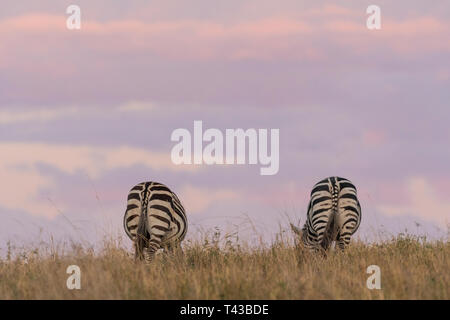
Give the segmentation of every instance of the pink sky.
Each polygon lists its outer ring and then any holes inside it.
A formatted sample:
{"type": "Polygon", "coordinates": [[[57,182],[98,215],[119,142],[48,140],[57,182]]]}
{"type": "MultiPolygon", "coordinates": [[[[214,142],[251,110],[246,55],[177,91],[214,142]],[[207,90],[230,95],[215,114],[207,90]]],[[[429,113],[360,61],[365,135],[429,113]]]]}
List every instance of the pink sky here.
{"type": "Polygon", "coordinates": [[[382,15],[382,30],[371,31],[366,28],[366,6],[359,2],[249,1],[162,1],[121,3],[78,1],[82,14],[82,30],[66,30],[66,8],[71,2],[42,1],[38,4],[20,0],[2,6],[0,18],[0,215],[5,218],[0,230],[0,240],[33,237],[40,228],[62,237],[67,234],[61,226],[67,218],[80,226],[86,239],[94,239],[87,226],[90,222],[101,227],[106,218],[114,229],[120,230],[127,192],[135,183],[151,179],[165,183],[178,193],[186,207],[193,226],[206,227],[240,224],[242,217],[249,215],[267,235],[278,231],[274,223],[285,220],[285,213],[295,221],[304,220],[310,187],[320,179],[332,175],[344,176],[357,184],[363,208],[363,220],[359,234],[363,238],[383,228],[393,233],[405,230],[435,237],[445,236],[450,220],[450,157],[448,120],[450,116],[450,4],[444,0],[425,5],[419,1],[379,1],[382,15]],[[194,120],[202,120],[206,128],[280,128],[280,172],[274,176],[259,176],[259,166],[174,166],[170,161],[171,133],[176,128],[192,129],[194,120]]]}

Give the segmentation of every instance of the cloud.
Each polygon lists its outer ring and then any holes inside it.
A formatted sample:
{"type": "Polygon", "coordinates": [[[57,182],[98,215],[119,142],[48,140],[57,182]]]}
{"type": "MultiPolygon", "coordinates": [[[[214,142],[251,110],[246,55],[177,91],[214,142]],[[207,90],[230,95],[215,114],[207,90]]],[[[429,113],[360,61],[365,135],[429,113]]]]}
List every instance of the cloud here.
{"type": "Polygon", "coordinates": [[[75,108],[61,108],[57,109],[49,109],[27,110],[18,111],[4,110],[0,110],[0,125],[11,124],[15,124],[23,122],[44,122],[58,119],[59,118],[67,117],[71,116],[75,114],[79,111],[75,108]]]}
{"type": "Polygon", "coordinates": [[[432,17],[413,18],[403,21],[389,20],[383,21],[382,29],[377,34],[369,33],[360,14],[353,9],[336,6],[327,6],[323,9],[307,11],[298,17],[291,17],[287,15],[276,15],[259,18],[229,22],[221,22],[211,19],[180,19],[149,21],[130,18],[100,22],[95,20],[85,20],[78,34],[66,30],[64,17],[53,15],[34,13],[0,20],[0,35],[4,48],[2,55],[8,56],[12,61],[16,60],[13,55],[8,55],[7,52],[14,53],[15,49],[27,47],[27,53],[39,52],[43,54],[60,47],[73,50],[74,46],[68,45],[67,41],[72,41],[76,44],[91,47],[93,51],[114,54],[146,51],[166,58],[179,60],[232,59],[276,59],[281,57],[295,59],[313,59],[327,55],[329,48],[320,45],[320,41],[308,41],[316,39],[331,39],[330,45],[342,47],[351,45],[352,48],[371,45],[374,39],[383,39],[385,47],[403,54],[413,51],[427,51],[441,49],[450,49],[448,42],[442,41],[442,35],[450,31],[449,23],[432,17]],[[39,37],[26,44],[19,44],[16,40],[29,35],[47,35],[49,48],[36,45],[31,46],[39,37]],[[425,41],[428,45],[412,45],[411,40],[425,41]],[[65,44],[60,41],[64,35],[68,36],[65,44]],[[409,49],[404,48],[407,43],[409,49]]]}
{"type": "MultiPolygon", "coordinates": [[[[1,155],[0,162],[0,203],[3,208],[22,210],[35,215],[40,215],[51,217],[58,214],[53,205],[42,195],[42,191],[51,189],[56,187],[56,182],[53,177],[43,172],[42,166],[48,167],[72,175],[82,172],[88,174],[91,178],[96,179],[106,174],[112,170],[141,165],[157,171],[169,170],[174,171],[181,170],[185,171],[198,169],[198,167],[190,166],[177,166],[172,164],[169,154],[149,151],[144,149],[124,146],[113,147],[54,145],[43,143],[32,143],[0,142],[0,149],[1,155]]],[[[64,206],[60,208],[61,210],[65,210],[64,206]]]]}
{"type": "Polygon", "coordinates": [[[362,142],[366,145],[372,146],[376,146],[381,145],[386,142],[386,133],[380,130],[368,129],[363,132],[362,137],[362,142]]]}
{"type": "Polygon", "coordinates": [[[399,215],[411,214],[418,217],[435,222],[441,227],[445,229],[450,221],[450,202],[447,197],[441,197],[435,189],[435,186],[426,179],[421,177],[416,177],[408,180],[405,185],[408,202],[407,204],[389,204],[377,206],[381,213],[394,216],[399,215]]]}
{"type": "MultiPolygon", "coordinates": [[[[448,78],[444,71],[436,76],[446,63],[445,56],[450,50],[450,42],[444,41],[450,32],[450,23],[439,15],[429,16],[420,12],[414,15],[383,17],[381,30],[369,31],[365,25],[365,9],[360,5],[334,6],[285,4],[281,6],[258,6],[258,10],[247,2],[237,6],[236,17],[222,18],[212,12],[195,12],[187,10],[181,14],[170,15],[168,9],[162,17],[152,15],[148,18],[141,12],[155,5],[135,5],[133,10],[107,18],[99,13],[84,17],[81,30],[71,31],[65,28],[65,15],[20,12],[21,15],[0,19],[0,88],[0,104],[20,101],[31,104],[77,104],[80,108],[91,102],[110,105],[132,100],[149,100],[159,103],[207,103],[222,104],[230,101],[244,105],[311,103],[350,100],[357,104],[368,97],[392,101],[392,95],[418,102],[411,95],[420,95],[420,90],[435,90],[437,81],[443,84],[448,78]],[[431,72],[436,80],[426,82],[431,72]],[[408,85],[408,95],[400,91],[408,85]],[[298,10],[288,8],[297,5],[298,10]]],[[[429,99],[437,99],[435,94],[426,94],[429,99]]],[[[90,6],[86,5],[86,11],[92,13],[90,6]]]]}
{"type": "Polygon", "coordinates": [[[131,101],[122,105],[118,106],[116,110],[119,112],[143,112],[152,111],[156,109],[156,105],[152,103],[140,101],[131,101]]]}
{"type": "MultiPolygon", "coordinates": [[[[35,106],[21,106],[20,108],[8,107],[4,107],[0,112],[0,125],[7,125],[23,123],[34,123],[54,121],[75,116],[81,116],[90,117],[94,115],[102,115],[103,111],[95,107],[89,108],[68,107],[60,106],[56,108],[43,108],[35,106]]],[[[155,111],[158,107],[153,103],[142,101],[136,101],[138,100],[124,103],[112,108],[110,112],[113,112],[118,114],[127,113],[137,113],[142,112],[155,111]]]]}
{"type": "Polygon", "coordinates": [[[230,201],[235,202],[239,200],[239,193],[231,189],[221,188],[216,189],[212,190],[208,188],[199,188],[191,185],[187,185],[180,190],[180,198],[183,199],[183,203],[187,210],[191,213],[200,213],[204,212],[208,209],[214,205],[218,206],[217,205],[224,201],[230,201]]]}

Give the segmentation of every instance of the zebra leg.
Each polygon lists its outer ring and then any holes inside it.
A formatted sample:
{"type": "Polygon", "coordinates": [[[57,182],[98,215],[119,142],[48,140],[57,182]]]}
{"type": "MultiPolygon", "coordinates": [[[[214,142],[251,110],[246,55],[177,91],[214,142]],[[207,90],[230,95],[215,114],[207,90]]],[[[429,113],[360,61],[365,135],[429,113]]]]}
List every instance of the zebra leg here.
{"type": "Polygon", "coordinates": [[[348,245],[343,238],[342,238],[338,240],[337,243],[337,247],[342,251],[346,250],[345,249],[348,245]]]}
{"type": "Polygon", "coordinates": [[[340,219],[339,224],[341,225],[341,229],[339,231],[337,245],[339,249],[343,250],[349,245],[351,237],[355,229],[355,224],[356,224],[353,218],[345,215],[345,213],[341,214],[340,215],[340,219]]]}
{"type": "Polygon", "coordinates": [[[162,223],[160,219],[154,215],[153,216],[150,212],[147,223],[147,227],[149,231],[149,238],[147,246],[145,261],[149,262],[153,261],[156,253],[162,248],[161,243],[162,245],[162,240],[166,234],[168,230],[162,223]]]}
{"type": "Polygon", "coordinates": [[[151,238],[149,241],[148,247],[144,249],[144,259],[146,263],[149,263],[153,261],[157,252],[161,249],[160,240],[160,239],[155,238],[151,238]]]}
{"type": "Polygon", "coordinates": [[[344,250],[349,245],[350,241],[350,235],[346,233],[341,233],[343,234],[340,234],[338,239],[337,242],[337,246],[340,250],[344,250]]]}
{"type": "Polygon", "coordinates": [[[175,248],[174,244],[170,243],[169,243],[164,246],[164,251],[169,254],[171,255],[175,252],[175,248]]]}

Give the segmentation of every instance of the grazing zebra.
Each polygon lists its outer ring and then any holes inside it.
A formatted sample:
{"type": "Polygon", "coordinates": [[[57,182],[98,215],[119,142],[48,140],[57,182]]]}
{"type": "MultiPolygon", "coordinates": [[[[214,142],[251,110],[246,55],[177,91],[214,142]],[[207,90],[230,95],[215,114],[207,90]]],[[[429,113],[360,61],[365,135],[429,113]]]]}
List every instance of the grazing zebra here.
{"type": "Polygon", "coordinates": [[[351,236],[356,232],[360,224],[361,218],[361,207],[357,197],[357,192],[356,188],[349,180],[339,177],[329,177],[319,182],[313,187],[307,213],[307,219],[302,230],[291,224],[293,231],[300,236],[304,246],[310,249],[319,250],[321,249],[326,250],[330,247],[333,241],[336,241],[338,247],[343,250],[349,244],[351,236]]]}
{"type": "Polygon", "coordinates": [[[125,232],[134,243],[135,247],[135,258],[140,260],[151,261],[158,250],[162,248],[172,251],[180,247],[180,243],[184,238],[187,231],[187,220],[184,208],[176,195],[166,186],[160,183],[154,182],[143,182],[133,187],[128,194],[127,208],[124,217],[124,224],[125,232]]]}

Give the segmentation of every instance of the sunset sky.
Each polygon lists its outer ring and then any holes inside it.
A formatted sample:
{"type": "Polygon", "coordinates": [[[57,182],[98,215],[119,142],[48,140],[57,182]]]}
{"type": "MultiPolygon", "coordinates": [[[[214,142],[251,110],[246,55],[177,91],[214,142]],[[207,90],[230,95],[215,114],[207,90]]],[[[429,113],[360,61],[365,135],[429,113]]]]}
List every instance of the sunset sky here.
{"type": "Polygon", "coordinates": [[[102,230],[121,230],[127,194],[132,186],[143,181],[158,181],[166,184],[179,195],[186,208],[193,236],[197,228],[238,228],[248,235],[254,232],[246,219],[250,218],[258,231],[270,238],[287,219],[304,222],[310,189],[318,181],[332,174],[348,178],[357,186],[362,209],[362,223],[357,235],[364,240],[382,232],[393,234],[404,231],[436,238],[447,236],[450,219],[450,1],[380,1],[368,3],[360,1],[241,0],[145,1],[16,1],[0,4],[0,218],[0,249],[8,241],[35,241],[43,233],[58,238],[96,240],[102,230]],[[280,170],[275,176],[260,176],[260,165],[173,165],[169,156],[172,148],[171,133],[178,128],[193,130],[194,120],[201,120],[205,129],[260,128],[280,130],[280,170]],[[381,30],[368,30],[366,8],[370,3],[381,7],[381,30]],[[68,30],[66,9],[71,3],[81,7],[81,30],[68,30]]]}

